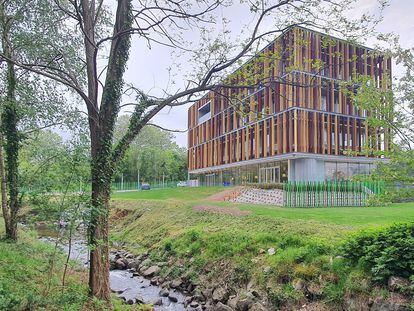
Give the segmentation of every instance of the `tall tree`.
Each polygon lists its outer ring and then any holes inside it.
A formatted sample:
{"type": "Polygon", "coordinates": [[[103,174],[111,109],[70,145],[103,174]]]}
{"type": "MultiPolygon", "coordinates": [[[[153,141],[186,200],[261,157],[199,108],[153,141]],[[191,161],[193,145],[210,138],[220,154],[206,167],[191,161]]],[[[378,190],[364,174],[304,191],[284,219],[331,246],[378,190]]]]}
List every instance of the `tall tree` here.
{"type": "MultiPolygon", "coordinates": [[[[62,12],[56,11],[46,16],[40,12],[48,7],[46,1],[40,0],[33,1],[22,0],[17,3],[7,0],[0,0],[0,15],[1,49],[5,63],[5,69],[0,71],[2,93],[0,97],[1,106],[0,161],[0,166],[2,201],[2,208],[7,237],[12,240],[17,240],[17,229],[18,215],[21,203],[19,175],[19,151],[26,134],[49,126],[62,124],[71,119],[74,115],[69,112],[66,98],[59,93],[60,86],[54,81],[49,81],[39,77],[35,78],[31,72],[14,65],[12,59],[19,58],[33,61],[43,57],[47,54],[45,42],[48,32],[39,28],[37,24],[53,23],[58,19],[64,17],[62,12]]],[[[60,51],[70,56],[75,55],[71,51],[73,45],[68,44],[67,48],[61,46],[60,51]]],[[[58,38],[55,43],[62,46],[64,41],[58,38]]]]}
{"type": "MultiPolygon", "coordinates": [[[[19,143],[20,139],[17,130],[17,125],[18,119],[16,105],[16,76],[14,63],[10,61],[6,61],[6,95],[3,101],[1,120],[0,148],[5,147],[5,165],[2,151],[0,154],[1,169],[7,171],[7,175],[2,170],[2,207],[6,230],[6,237],[13,240],[17,240],[17,215],[19,208],[18,185],[18,163],[17,165],[19,143]],[[6,202],[6,185],[8,185],[8,190],[9,200],[6,202]]],[[[13,53],[10,41],[10,35],[12,18],[6,15],[4,3],[0,3],[0,20],[2,27],[2,41],[3,53],[9,58],[13,58],[13,53]]]]}
{"type": "MultiPolygon", "coordinates": [[[[413,150],[414,144],[414,94],[413,90],[414,82],[414,48],[403,48],[400,44],[397,36],[390,34],[382,34],[378,36],[382,45],[377,48],[377,54],[394,59],[401,72],[399,75],[392,77],[390,72],[386,72],[384,80],[378,81],[369,76],[361,75],[355,75],[352,80],[344,84],[344,87],[353,104],[357,107],[366,110],[367,114],[366,123],[374,128],[377,128],[380,134],[393,138],[399,149],[406,150],[413,150]]],[[[374,149],[376,141],[371,142],[367,141],[366,151],[374,149]]],[[[387,156],[394,154],[393,150],[387,156]]]]}
{"type": "MultiPolygon", "coordinates": [[[[185,148],[180,148],[174,140],[174,136],[172,132],[157,127],[152,124],[148,124],[140,132],[131,144],[129,149],[126,153],[124,158],[118,166],[118,177],[121,173],[126,180],[136,181],[139,177],[141,181],[150,182],[159,180],[164,176],[166,180],[174,180],[172,181],[185,180],[187,177],[187,171],[186,167],[187,159],[187,153],[185,148]],[[161,168],[162,164],[164,164],[164,168],[161,168]]],[[[130,119],[128,115],[121,115],[117,121],[114,136],[114,142],[117,143],[127,131],[130,119]]]]}
{"type": "MultiPolygon", "coordinates": [[[[344,17],[348,10],[358,0],[285,0],[271,1],[263,0],[252,2],[243,1],[240,5],[248,8],[253,22],[247,35],[242,31],[243,40],[231,40],[228,30],[218,33],[208,29],[218,22],[214,14],[218,9],[233,5],[231,1],[211,0],[194,1],[190,0],[176,1],[138,1],[133,5],[132,0],[117,0],[110,36],[106,34],[101,21],[112,21],[103,17],[103,12],[107,12],[102,1],[90,0],[70,1],[71,7],[63,6],[64,1],[50,1],[49,10],[59,9],[71,18],[76,27],[76,32],[83,37],[84,54],[80,63],[85,64],[86,90],[78,82],[78,78],[64,62],[42,60],[29,64],[20,59],[1,54],[2,58],[10,61],[21,68],[29,70],[59,82],[75,91],[83,100],[86,106],[88,116],[92,159],[91,168],[92,188],[91,203],[92,207],[89,226],[90,262],[89,281],[90,295],[109,301],[108,222],[110,191],[110,185],[117,165],[124,156],[129,146],[145,125],[159,112],[165,107],[172,107],[192,102],[194,96],[208,90],[214,90],[220,87],[236,87],[226,85],[222,79],[222,74],[238,65],[238,61],[244,60],[267,40],[295,25],[305,25],[324,30],[331,29],[343,30],[353,34],[366,32],[368,23],[372,22],[371,18],[363,15],[360,20],[351,20],[344,17]],[[162,96],[153,97],[134,86],[124,87],[124,76],[131,49],[131,39],[133,35],[143,39],[150,45],[159,44],[187,54],[194,63],[193,74],[188,75],[183,87],[170,90],[163,90],[162,96]],[[128,91],[135,92],[136,96],[128,128],[124,136],[115,145],[113,139],[115,123],[122,104],[123,94],[128,91]],[[200,37],[200,44],[196,46],[184,38],[183,33],[188,30],[197,31],[196,35],[200,37]],[[105,61],[97,57],[107,55],[105,61]],[[271,23],[271,27],[266,28],[266,23],[271,23]]],[[[67,27],[67,23],[56,23],[55,27],[67,27]]],[[[239,86],[252,88],[256,86],[251,84],[239,86]]],[[[225,19],[220,23],[226,28],[225,19]]],[[[55,58],[62,54],[54,54],[55,58]]]]}

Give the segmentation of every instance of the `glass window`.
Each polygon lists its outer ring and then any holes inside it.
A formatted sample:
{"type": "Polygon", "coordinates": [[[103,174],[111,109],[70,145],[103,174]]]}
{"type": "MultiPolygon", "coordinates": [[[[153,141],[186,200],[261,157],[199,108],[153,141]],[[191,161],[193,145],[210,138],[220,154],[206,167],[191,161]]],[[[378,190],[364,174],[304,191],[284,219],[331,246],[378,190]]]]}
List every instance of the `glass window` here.
{"type": "Polygon", "coordinates": [[[326,111],[327,107],[327,92],[326,88],[322,87],[321,94],[321,110],[326,111]]]}
{"type": "Polygon", "coordinates": [[[280,164],[280,182],[287,182],[288,180],[288,162],[286,161],[282,161],[280,164]]]}
{"type": "Polygon", "coordinates": [[[348,179],[348,163],[337,163],[336,180],[341,181],[339,180],[344,180],[348,179]]]}
{"type": "Polygon", "coordinates": [[[369,164],[365,164],[361,163],[360,166],[360,174],[368,175],[369,173],[369,166],[370,166],[369,164]]]}
{"type": "Polygon", "coordinates": [[[349,177],[353,177],[352,176],[360,174],[359,165],[359,163],[349,163],[348,170],[349,168],[349,177]]]}
{"type": "Polygon", "coordinates": [[[330,181],[332,181],[336,179],[336,163],[334,162],[325,162],[325,180],[330,181]]]}
{"type": "Polygon", "coordinates": [[[202,123],[206,121],[211,118],[210,102],[209,102],[203,106],[202,107],[198,109],[198,124],[202,123]]]}

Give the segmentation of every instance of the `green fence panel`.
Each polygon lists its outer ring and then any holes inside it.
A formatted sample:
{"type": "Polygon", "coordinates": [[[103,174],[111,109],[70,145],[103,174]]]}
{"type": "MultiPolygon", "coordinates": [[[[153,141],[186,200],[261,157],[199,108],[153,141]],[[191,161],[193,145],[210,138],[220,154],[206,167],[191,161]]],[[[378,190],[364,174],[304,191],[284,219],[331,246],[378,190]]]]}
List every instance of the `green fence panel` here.
{"type": "Polygon", "coordinates": [[[293,181],[284,183],[283,188],[283,198],[284,206],[291,207],[323,207],[346,206],[365,206],[368,198],[373,195],[384,193],[385,189],[385,184],[383,181],[369,182],[343,181],[333,181],[319,182],[315,181],[303,182],[295,182],[293,181]]]}

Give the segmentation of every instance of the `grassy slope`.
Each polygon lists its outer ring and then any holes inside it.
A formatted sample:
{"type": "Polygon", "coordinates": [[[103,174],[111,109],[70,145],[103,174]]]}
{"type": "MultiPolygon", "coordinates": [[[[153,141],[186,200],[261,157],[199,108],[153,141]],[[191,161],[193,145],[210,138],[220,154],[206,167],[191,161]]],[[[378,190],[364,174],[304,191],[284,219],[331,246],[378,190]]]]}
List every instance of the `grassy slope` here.
{"type": "Polygon", "coordinates": [[[229,203],[210,202],[205,198],[218,189],[194,188],[183,188],[114,194],[115,211],[113,217],[112,240],[127,242],[127,247],[138,253],[149,248],[154,261],[171,261],[169,267],[162,272],[174,276],[182,275],[184,271],[194,278],[200,278],[206,285],[222,281],[237,286],[252,279],[263,289],[267,288],[268,294],[275,304],[296,303],[304,300],[303,294],[293,290],[292,284],[299,279],[312,283],[316,283],[324,288],[322,300],[329,303],[339,303],[347,290],[368,294],[373,290],[362,280],[368,277],[357,269],[348,267],[339,259],[330,260],[337,254],[336,247],[349,232],[369,226],[387,225],[400,221],[414,220],[414,204],[399,204],[388,207],[368,208],[298,209],[276,208],[260,206],[236,205],[242,209],[253,211],[250,215],[239,217],[194,211],[192,207],[196,205],[216,205],[224,207],[235,207],[229,203]],[[276,255],[260,254],[260,249],[267,249],[272,247],[276,249],[276,255]],[[129,211],[121,214],[120,209],[129,211]],[[162,191],[162,195],[158,196],[157,191],[162,191]],[[160,198],[169,198],[162,202],[160,198]]]}
{"type": "MultiPolygon", "coordinates": [[[[319,221],[324,223],[356,227],[387,225],[397,222],[410,221],[414,221],[414,203],[406,203],[392,204],[391,206],[375,207],[363,207],[309,208],[286,208],[272,207],[264,205],[256,205],[236,204],[242,210],[250,210],[254,215],[275,218],[281,218],[294,220],[315,221],[319,221]]],[[[225,202],[209,202],[204,199],[224,188],[177,188],[175,189],[165,189],[145,191],[114,193],[113,198],[115,201],[122,200],[165,200],[181,202],[185,202],[189,204],[203,204],[222,206],[235,206],[234,204],[225,202]]]]}
{"type": "MultiPolygon", "coordinates": [[[[64,291],[60,286],[61,282],[61,274],[63,263],[63,257],[57,256],[54,269],[51,278],[51,285],[48,291],[48,277],[50,270],[50,261],[53,257],[53,248],[49,245],[39,242],[33,234],[21,230],[19,234],[20,241],[15,244],[0,240],[0,310],[37,310],[41,309],[48,310],[80,310],[86,299],[86,287],[80,281],[84,274],[80,272],[72,272],[67,279],[67,286],[64,291]]],[[[4,235],[4,227],[3,220],[0,216],[0,236],[4,235]]]]}

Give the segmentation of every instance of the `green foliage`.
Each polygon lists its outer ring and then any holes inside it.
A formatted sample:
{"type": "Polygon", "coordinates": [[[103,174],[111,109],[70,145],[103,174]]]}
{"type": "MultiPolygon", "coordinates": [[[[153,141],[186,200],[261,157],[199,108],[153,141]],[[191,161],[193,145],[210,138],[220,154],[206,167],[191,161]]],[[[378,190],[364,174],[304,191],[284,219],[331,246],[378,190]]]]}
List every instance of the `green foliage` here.
{"type": "Polygon", "coordinates": [[[341,254],[355,264],[359,263],[371,272],[375,281],[385,282],[391,276],[399,276],[407,278],[414,274],[414,223],[395,224],[389,228],[363,231],[355,234],[348,238],[346,242],[341,247],[341,254]]]}
{"type": "Polygon", "coordinates": [[[278,189],[282,190],[283,188],[283,183],[249,183],[248,186],[257,187],[257,188],[269,190],[270,189],[278,189]]]}
{"type": "Polygon", "coordinates": [[[396,148],[389,154],[390,162],[386,163],[379,163],[375,170],[367,177],[371,180],[382,180],[386,182],[391,186],[406,185],[412,185],[414,182],[414,150],[404,150],[400,148],[396,148]]]}
{"type": "MultiPolygon", "coordinates": [[[[87,299],[87,293],[86,286],[82,284],[77,275],[71,275],[68,279],[68,285],[64,288],[61,287],[61,278],[60,271],[62,271],[64,257],[60,255],[56,257],[56,268],[53,273],[50,280],[51,284],[50,290],[47,290],[48,282],[47,276],[53,251],[52,247],[33,238],[26,232],[20,231],[21,242],[11,244],[0,240],[0,310],[80,310],[87,299]]],[[[2,227],[0,233],[3,233],[2,227]]]]}
{"type": "MultiPolygon", "coordinates": [[[[120,174],[124,174],[124,180],[132,181],[136,181],[139,173],[141,182],[150,182],[160,180],[164,177],[166,181],[171,180],[177,181],[187,179],[187,153],[185,148],[180,148],[174,141],[174,137],[171,133],[152,126],[145,126],[133,142],[125,155],[125,157],[119,165],[115,179],[119,180],[120,174]]],[[[127,130],[130,121],[130,117],[126,115],[122,115],[118,119],[114,135],[115,141],[119,141],[127,130]]]]}
{"type": "Polygon", "coordinates": [[[366,205],[369,206],[375,207],[378,206],[387,206],[391,204],[392,200],[388,192],[385,193],[377,195],[370,195],[366,201],[366,205]]]}
{"type": "Polygon", "coordinates": [[[28,196],[36,196],[42,193],[63,192],[67,189],[69,181],[69,190],[79,192],[80,188],[84,189],[90,179],[90,170],[89,165],[90,161],[89,148],[89,143],[85,136],[81,135],[64,142],[61,136],[49,130],[42,130],[30,135],[27,141],[28,143],[22,146],[20,161],[20,166],[21,184],[23,191],[27,192],[28,196]]]}

